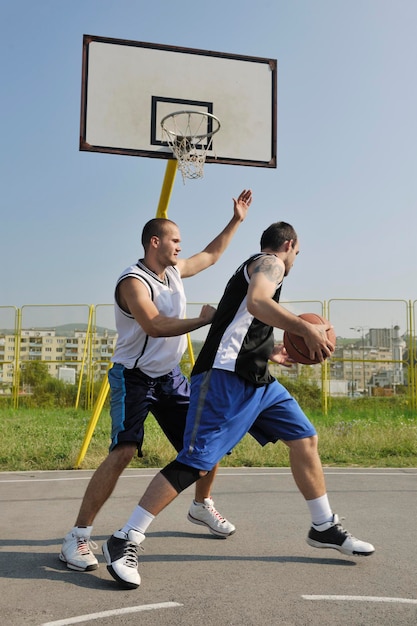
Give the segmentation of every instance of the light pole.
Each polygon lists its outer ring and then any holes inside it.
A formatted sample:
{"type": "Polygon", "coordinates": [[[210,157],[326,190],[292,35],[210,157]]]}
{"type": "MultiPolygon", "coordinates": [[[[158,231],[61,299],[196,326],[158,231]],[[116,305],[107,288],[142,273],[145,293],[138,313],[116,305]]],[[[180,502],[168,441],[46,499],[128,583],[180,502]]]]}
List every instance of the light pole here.
{"type": "Polygon", "coordinates": [[[369,328],[367,327],[361,326],[358,326],[354,327],[350,327],[350,330],[352,330],[356,332],[361,333],[361,337],[362,359],[362,373],[363,383],[362,387],[364,392],[366,392],[366,384],[365,363],[364,356],[365,340],[364,331],[369,328]]]}

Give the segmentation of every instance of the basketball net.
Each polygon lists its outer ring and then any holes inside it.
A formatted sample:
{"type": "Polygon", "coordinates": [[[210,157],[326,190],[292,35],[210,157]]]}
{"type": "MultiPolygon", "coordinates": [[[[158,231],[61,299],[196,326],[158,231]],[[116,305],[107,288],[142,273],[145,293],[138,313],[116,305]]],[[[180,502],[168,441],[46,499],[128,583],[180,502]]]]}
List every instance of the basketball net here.
{"type": "Polygon", "coordinates": [[[187,179],[195,179],[203,177],[207,153],[212,149],[212,142],[213,136],[220,128],[220,121],[214,116],[208,113],[197,111],[179,111],[166,116],[160,121],[164,136],[175,157],[178,162],[178,168],[181,172],[184,184],[187,179]]]}

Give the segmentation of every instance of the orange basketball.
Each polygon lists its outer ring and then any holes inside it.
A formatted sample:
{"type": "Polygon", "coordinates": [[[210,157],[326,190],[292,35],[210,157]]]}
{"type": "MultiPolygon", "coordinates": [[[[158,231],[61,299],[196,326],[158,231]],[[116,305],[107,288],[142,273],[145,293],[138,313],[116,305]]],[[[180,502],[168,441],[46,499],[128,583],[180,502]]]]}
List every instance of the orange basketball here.
{"type": "MultiPolygon", "coordinates": [[[[289,356],[296,362],[302,364],[316,364],[320,362],[319,359],[311,360],[309,354],[309,350],[306,345],[304,339],[300,336],[285,331],[283,337],[283,342],[289,356]]],[[[315,313],[302,313],[299,317],[313,324],[319,324],[328,323],[328,320],[315,313]]],[[[333,329],[327,331],[327,338],[334,344],[336,343],[336,336],[333,329]]]]}

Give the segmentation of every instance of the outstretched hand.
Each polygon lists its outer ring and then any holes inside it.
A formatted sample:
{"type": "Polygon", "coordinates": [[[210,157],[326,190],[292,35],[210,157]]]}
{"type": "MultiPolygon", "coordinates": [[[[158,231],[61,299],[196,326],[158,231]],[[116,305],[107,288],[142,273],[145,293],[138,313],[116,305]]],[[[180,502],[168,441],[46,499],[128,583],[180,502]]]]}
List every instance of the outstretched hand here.
{"type": "Polygon", "coordinates": [[[283,344],[279,344],[274,346],[274,348],[269,358],[269,360],[280,365],[287,367],[291,367],[295,362],[288,354],[286,349],[283,344]]]}
{"type": "Polygon", "coordinates": [[[237,199],[233,198],[234,208],[234,213],[235,217],[236,217],[242,221],[246,218],[247,212],[250,205],[252,201],[252,190],[243,190],[237,199]]]}

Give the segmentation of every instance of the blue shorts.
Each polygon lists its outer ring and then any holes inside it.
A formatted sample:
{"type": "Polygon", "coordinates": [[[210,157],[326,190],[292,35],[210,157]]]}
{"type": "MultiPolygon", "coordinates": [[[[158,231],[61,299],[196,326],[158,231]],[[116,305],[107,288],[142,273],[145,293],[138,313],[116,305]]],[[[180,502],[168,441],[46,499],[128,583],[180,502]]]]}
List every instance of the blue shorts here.
{"type": "Polygon", "coordinates": [[[190,394],[190,385],[178,366],[162,377],[151,378],[142,372],[139,368],[128,369],[116,362],[109,371],[108,376],[111,391],[110,404],[110,412],[112,423],[111,443],[110,450],[119,444],[126,443],[136,443],[138,450],[138,455],[143,456],[141,451],[144,435],[144,423],[149,412],[153,414],[168,439],[177,451],[181,450],[183,446],[183,439],[190,394]]]}
{"type": "Polygon", "coordinates": [[[255,386],[232,372],[214,369],[191,377],[191,396],[184,438],[184,446],[176,460],[198,469],[210,470],[249,432],[262,446],[270,442],[274,443],[279,440],[289,441],[314,436],[317,432],[296,401],[278,381],[262,386],[255,386]]]}

